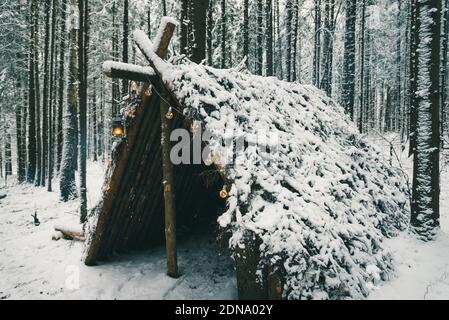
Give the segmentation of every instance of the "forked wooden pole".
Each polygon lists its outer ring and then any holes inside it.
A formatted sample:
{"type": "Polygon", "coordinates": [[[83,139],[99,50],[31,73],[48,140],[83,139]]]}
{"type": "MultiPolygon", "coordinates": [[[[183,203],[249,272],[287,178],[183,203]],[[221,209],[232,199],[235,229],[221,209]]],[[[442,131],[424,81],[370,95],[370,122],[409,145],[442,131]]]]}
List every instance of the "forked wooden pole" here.
{"type": "Polygon", "coordinates": [[[165,233],[166,243],[167,265],[167,274],[171,277],[177,278],[178,276],[177,254],[176,235],[176,217],[175,200],[173,174],[173,166],[170,159],[170,121],[167,116],[169,111],[169,106],[164,99],[168,98],[163,94],[161,98],[160,108],[161,120],[161,134],[162,156],[164,199],[165,215],[165,233]]]}
{"type": "MultiPolygon", "coordinates": [[[[169,97],[162,83],[161,88],[160,116],[161,118],[161,136],[162,158],[164,202],[166,250],[167,258],[167,276],[178,278],[177,250],[176,239],[176,216],[173,171],[173,166],[170,157],[170,119],[172,118],[167,116],[169,112],[169,106],[167,102],[169,97]]],[[[165,44],[165,53],[170,41],[176,25],[170,20],[163,20],[158,33],[160,44],[165,44]]],[[[150,53],[151,43],[146,36],[141,38],[135,40],[139,48],[146,57],[150,64],[153,64],[150,53]]],[[[165,56],[160,49],[153,50],[159,58],[164,59],[165,56]]]]}

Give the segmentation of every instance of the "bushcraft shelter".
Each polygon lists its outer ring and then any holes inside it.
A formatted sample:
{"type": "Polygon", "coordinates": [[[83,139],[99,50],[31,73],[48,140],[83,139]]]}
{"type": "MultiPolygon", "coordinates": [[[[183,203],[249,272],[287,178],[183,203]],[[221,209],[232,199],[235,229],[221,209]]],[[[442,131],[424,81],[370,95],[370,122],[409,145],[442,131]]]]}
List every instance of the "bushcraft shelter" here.
{"type": "Polygon", "coordinates": [[[238,69],[221,70],[193,63],[182,57],[172,56],[166,61],[167,49],[177,22],[164,17],[153,44],[142,31],[135,31],[132,37],[150,65],[140,66],[111,62],[104,63],[104,71],[109,76],[143,82],[137,100],[124,109],[126,134],[116,145],[106,174],[101,200],[91,213],[85,227],[86,240],[85,263],[91,265],[114,258],[113,254],[163,243],[166,238],[168,275],[177,276],[176,230],[197,216],[215,214],[221,234],[226,235],[229,251],[235,262],[240,299],[322,299],[359,298],[367,295],[371,286],[388,278],[393,267],[390,255],[382,247],[383,239],[405,228],[408,217],[408,195],[404,174],[383,161],[378,151],[369,145],[357,131],[340,106],[315,87],[250,74],[238,69]],[[169,158],[170,146],[168,136],[176,128],[189,128],[193,136],[198,128],[209,131],[212,137],[208,145],[211,160],[197,165],[172,165],[169,158]],[[233,141],[245,136],[244,147],[233,161],[225,161],[222,137],[233,141]],[[261,131],[277,139],[260,139],[261,131]]]}

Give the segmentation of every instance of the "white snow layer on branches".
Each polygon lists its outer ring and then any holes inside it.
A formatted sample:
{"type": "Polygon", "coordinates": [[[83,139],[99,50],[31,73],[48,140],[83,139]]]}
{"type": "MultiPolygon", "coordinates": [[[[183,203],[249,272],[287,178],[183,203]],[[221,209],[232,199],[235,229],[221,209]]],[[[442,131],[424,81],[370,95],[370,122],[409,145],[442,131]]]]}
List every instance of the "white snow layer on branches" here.
{"type": "MultiPolygon", "coordinates": [[[[373,281],[378,278],[387,279],[393,268],[391,255],[382,249],[383,238],[394,236],[406,227],[409,213],[406,180],[403,173],[383,162],[379,152],[367,143],[337,104],[316,88],[259,76],[245,75],[232,70],[219,70],[187,62],[171,67],[167,64],[156,67],[162,75],[164,82],[186,108],[185,113],[201,121],[214,137],[238,138],[242,136],[257,136],[258,131],[279,136],[278,154],[271,155],[258,146],[249,146],[242,152],[246,161],[236,161],[225,166],[225,172],[232,185],[227,209],[219,219],[220,225],[232,232],[230,247],[242,245],[244,236],[249,231],[257,234],[262,241],[260,248],[262,258],[260,269],[266,264],[273,266],[284,276],[284,295],[290,299],[303,299],[318,298],[333,299],[349,297],[358,298],[367,295],[373,281]],[[380,271],[374,275],[372,270],[380,271]]],[[[220,141],[211,140],[210,146],[216,153],[224,152],[220,141]]]]}

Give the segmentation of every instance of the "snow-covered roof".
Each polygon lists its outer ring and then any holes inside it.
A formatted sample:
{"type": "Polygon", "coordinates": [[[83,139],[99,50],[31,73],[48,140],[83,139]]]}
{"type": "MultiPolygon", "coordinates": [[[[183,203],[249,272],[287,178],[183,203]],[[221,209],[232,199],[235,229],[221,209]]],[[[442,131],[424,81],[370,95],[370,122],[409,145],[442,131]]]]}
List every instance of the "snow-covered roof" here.
{"type": "Polygon", "coordinates": [[[277,79],[250,75],[232,70],[220,70],[191,63],[181,58],[182,63],[174,65],[159,60],[155,62],[156,69],[166,86],[185,109],[184,114],[202,123],[212,134],[210,145],[213,154],[219,155],[228,183],[231,187],[227,210],[218,219],[219,224],[231,232],[230,246],[234,248],[243,245],[243,237],[249,230],[260,237],[261,264],[275,266],[283,276],[286,298],[325,298],[362,297],[369,292],[369,283],[385,277],[392,268],[390,255],[382,249],[382,240],[397,233],[397,229],[404,229],[408,218],[408,193],[405,178],[401,171],[384,162],[377,151],[359,134],[340,106],[321,91],[311,86],[285,82],[277,79]],[[222,138],[237,139],[244,136],[259,143],[250,144],[239,154],[242,161],[225,162],[222,138]],[[264,134],[268,139],[257,139],[264,134]]]}

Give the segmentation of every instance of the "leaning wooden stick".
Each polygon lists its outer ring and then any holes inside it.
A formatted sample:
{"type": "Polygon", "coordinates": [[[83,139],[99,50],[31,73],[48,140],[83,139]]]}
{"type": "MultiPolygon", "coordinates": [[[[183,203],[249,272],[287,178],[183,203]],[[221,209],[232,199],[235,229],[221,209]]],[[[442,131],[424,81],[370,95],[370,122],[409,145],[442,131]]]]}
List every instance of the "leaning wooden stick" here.
{"type": "Polygon", "coordinates": [[[65,239],[83,241],[85,240],[84,233],[82,229],[82,226],[71,226],[55,225],[54,230],[57,232],[61,232],[61,233],[65,239]]]}

